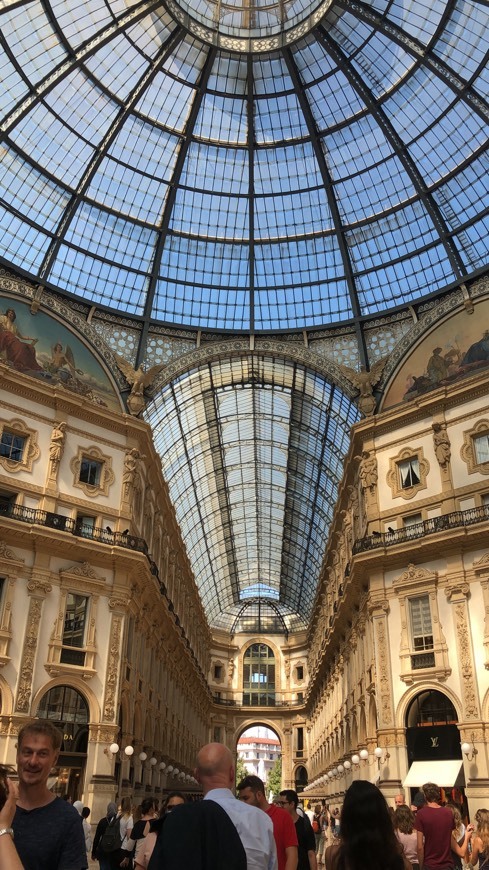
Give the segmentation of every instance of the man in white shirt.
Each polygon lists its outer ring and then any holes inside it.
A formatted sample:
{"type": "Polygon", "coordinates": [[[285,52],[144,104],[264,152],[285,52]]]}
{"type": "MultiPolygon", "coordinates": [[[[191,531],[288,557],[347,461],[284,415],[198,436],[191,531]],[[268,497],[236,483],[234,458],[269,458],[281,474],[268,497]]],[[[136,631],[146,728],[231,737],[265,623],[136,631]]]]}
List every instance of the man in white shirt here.
{"type": "Polygon", "coordinates": [[[256,807],[249,805],[238,800],[231,789],[235,788],[235,769],[232,755],[228,748],[219,743],[212,743],[203,747],[198,754],[194,776],[202,786],[205,800],[212,800],[222,807],[234,823],[246,853],[248,870],[277,870],[278,866],[272,822],[268,816],[256,807]]]}

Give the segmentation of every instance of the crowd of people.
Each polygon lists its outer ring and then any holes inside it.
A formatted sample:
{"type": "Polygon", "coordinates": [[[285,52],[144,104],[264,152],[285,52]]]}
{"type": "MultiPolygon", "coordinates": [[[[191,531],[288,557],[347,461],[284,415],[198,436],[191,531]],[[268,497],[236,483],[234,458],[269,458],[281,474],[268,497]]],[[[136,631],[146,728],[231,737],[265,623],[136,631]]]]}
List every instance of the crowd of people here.
{"type": "Polygon", "coordinates": [[[203,800],[188,803],[183,793],[175,791],[167,795],[162,807],[150,796],[135,808],[128,797],[108,805],[106,815],[97,823],[93,837],[88,808],[78,801],[73,805],[55,795],[48,787],[49,775],[58,758],[62,736],[49,720],[35,720],[22,728],[18,738],[17,761],[18,785],[0,768],[0,868],[12,870],[87,870],[89,856],[99,863],[100,870],[306,870],[410,870],[463,870],[467,865],[489,870],[489,810],[479,809],[475,816],[475,828],[464,819],[460,804],[442,803],[439,786],[427,782],[408,806],[402,794],[395,797],[395,807],[389,808],[379,788],[364,780],[355,780],[346,792],[341,812],[322,803],[301,807],[296,790],[284,789],[270,804],[263,781],[250,774],[235,786],[235,769],[231,752],[219,742],[203,746],[197,757],[195,776],[203,791],[203,800]]]}

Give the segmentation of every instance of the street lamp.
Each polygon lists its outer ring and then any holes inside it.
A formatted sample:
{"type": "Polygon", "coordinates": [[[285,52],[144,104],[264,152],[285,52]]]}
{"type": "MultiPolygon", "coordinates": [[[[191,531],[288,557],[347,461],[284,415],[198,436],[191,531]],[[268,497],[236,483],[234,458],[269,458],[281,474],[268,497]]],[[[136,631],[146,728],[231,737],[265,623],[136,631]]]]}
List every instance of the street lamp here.
{"type": "Polygon", "coordinates": [[[134,753],[134,747],[129,744],[121,751],[118,743],[113,742],[104,752],[111,755],[112,757],[119,756],[119,762],[118,790],[117,793],[120,801],[122,794],[123,765],[124,757],[128,759],[132,757],[134,753]]]}

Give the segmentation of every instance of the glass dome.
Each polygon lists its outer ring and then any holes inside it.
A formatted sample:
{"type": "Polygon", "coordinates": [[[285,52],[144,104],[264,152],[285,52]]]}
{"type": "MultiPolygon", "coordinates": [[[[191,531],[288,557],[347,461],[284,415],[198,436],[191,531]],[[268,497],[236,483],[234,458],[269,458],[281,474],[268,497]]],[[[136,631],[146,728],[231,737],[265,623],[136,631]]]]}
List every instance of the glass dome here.
{"type": "Polygon", "coordinates": [[[464,281],[487,265],[488,240],[487,101],[488,7],[476,2],[334,2],[326,11],[302,0],[270,0],[270,5],[241,0],[231,18],[240,19],[226,49],[191,24],[201,14],[221,35],[230,7],[187,0],[176,3],[94,0],[21,3],[5,1],[0,9],[0,46],[2,147],[0,165],[0,257],[43,284],[139,318],[206,330],[265,331],[311,328],[372,317],[464,281]],[[258,19],[260,50],[242,33],[258,19]],[[277,43],[272,32],[280,19],[284,25],[277,43]]]}
{"type": "MultiPolygon", "coordinates": [[[[0,226],[0,262],[37,284],[100,310],[107,320],[118,315],[136,338],[131,363],[152,365],[151,330],[174,330],[177,341],[195,346],[194,335],[266,335],[348,329],[356,349],[355,365],[372,365],[365,336],[386,312],[399,312],[486,272],[489,242],[488,99],[489,34],[487,5],[469,0],[224,0],[97,0],[5,1],[0,4],[0,226]]],[[[353,402],[314,370],[261,351],[261,355],[243,352],[188,371],[151,400],[147,411],[210,623],[231,630],[299,630],[308,624],[351,424],[359,417],[353,402]]]]}

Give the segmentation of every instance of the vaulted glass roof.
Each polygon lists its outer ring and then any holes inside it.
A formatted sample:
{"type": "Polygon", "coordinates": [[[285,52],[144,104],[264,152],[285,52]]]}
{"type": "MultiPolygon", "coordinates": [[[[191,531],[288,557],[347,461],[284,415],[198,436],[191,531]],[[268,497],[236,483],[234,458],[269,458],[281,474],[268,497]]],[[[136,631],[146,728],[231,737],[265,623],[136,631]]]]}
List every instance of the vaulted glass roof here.
{"type": "MultiPolygon", "coordinates": [[[[0,0],[0,262],[46,287],[137,324],[130,363],[152,365],[150,332],[162,324],[187,340],[189,333],[256,334],[325,331],[351,325],[359,363],[371,367],[366,334],[386,312],[401,311],[487,271],[489,241],[488,100],[489,15],[484,0],[114,0],[0,0]]],[[[189,371],[155,397],[147,411],[211,624],[236,630],[294,630],[307,624],[333,509],[349,428],[357,414],[350,400],[318,374],[295,363],[251,352],[189,371]]]]}
{"type": "Polygon", "coordinates": [[[323,378],[300,365],[271,357],[249,355],[196,368],[166,387],[148,408],[147,417],[153,428],[154,437],[204,605],[212,625],[218,628],[240,630],[253,626],[253,630],[293,631],[306,627],[314,599],[325,546],[325,530],[330,527],[351,426],[359,417],[355,405],[323,378]]]}

